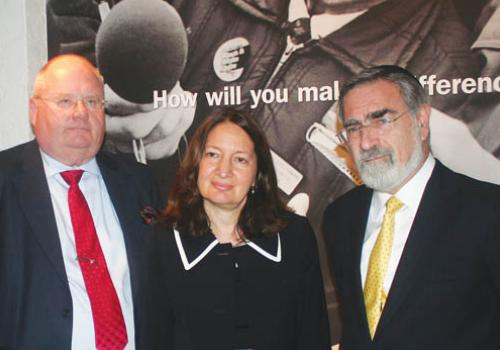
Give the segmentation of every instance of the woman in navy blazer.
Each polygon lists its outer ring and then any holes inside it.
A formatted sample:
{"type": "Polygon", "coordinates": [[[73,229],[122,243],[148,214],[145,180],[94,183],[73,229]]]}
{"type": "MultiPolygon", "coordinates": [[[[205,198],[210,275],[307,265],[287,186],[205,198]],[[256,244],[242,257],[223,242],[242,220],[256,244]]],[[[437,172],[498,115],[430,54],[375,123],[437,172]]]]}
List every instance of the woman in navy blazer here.
{"type": "Polygon", "coordinates": [[[195,133],[177,176],[167,207],[162,213],[154,235],[147,245],[147,255],[143,325],[140,341],[144,349],[177,349],[181,350],[208,349],[226,350],[245,349],[309,349],[330,349],[328,321],[315,237],[307,220],[290,212],[279,198],[276,177],[269,148],[263,133],[254,120],[245,114],[229,110],[210,115],[195,133]]]}

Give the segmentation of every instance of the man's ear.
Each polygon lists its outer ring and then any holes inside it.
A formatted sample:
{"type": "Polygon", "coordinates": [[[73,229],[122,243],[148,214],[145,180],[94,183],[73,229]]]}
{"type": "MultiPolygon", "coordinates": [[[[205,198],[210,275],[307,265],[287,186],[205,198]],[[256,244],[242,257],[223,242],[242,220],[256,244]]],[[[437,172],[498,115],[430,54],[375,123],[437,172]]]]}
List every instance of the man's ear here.
{"type": "Polygon", "coordinates": [[[430,120],[431,106],[428,104],[424,104],[419,107],[417,114],[417,121],[421,136],[421,140],[424,141],[428,139],[430,131],[429,126],[430,120]]]}
{"type": "Polygon", "coordinates": [[[34,126],[36,122],[37,118],[38,111],[38,107],[35,101],[34,97],[30,97],[29,102],[29,117],[31,125],[34,126]]]}

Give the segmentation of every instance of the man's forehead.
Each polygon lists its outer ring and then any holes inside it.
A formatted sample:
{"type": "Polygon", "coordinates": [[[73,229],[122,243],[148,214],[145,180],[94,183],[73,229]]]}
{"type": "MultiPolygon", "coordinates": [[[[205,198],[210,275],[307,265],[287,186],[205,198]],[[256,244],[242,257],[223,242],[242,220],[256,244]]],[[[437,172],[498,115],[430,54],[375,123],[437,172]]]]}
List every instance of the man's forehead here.
{"type": "Polygon", "coordinates": [[[372,81],[355,87],[346,94],[344,98],[344,114],[346,119],[350,117],[351,115],[364,116],[375,111],[386,109],[391,110],[397,110],[397,107],[406,105],[401,96],[399,88],[396,84],[382,80],[372,81]]]}
{"type": "Polygon", "coordinates": [[[70,93],[72,88],[80,90],[83,89],[104,93],[102,81],[90,70],[86,67],[80,65],[79,67],[75,66],[66,66],[54,67],[43,74],[40,78],[39,90],[63,94],[70,93]]]}
{"type": "Polygon", "coordinates": [[[39,80],[50,78],[56,78],[74,75],[89,76],[102,81],[100,74],[96,68],[91,63],[81,56],[73,55],[62,55],[54,58],[47,63],[40,71],[37,78],[39,80]]]}
{"type": "Polygon", "coordinates": [[[68,63],[66,64],[56,65],[52,68],[53,67],[49,68],[45,74],[51,79],[63,82],[70,79],[79,80],[85,80],[90,79],[98,81],[100,80],[98,78],[89,67],[81,63],[70,64],[68,63]]]}

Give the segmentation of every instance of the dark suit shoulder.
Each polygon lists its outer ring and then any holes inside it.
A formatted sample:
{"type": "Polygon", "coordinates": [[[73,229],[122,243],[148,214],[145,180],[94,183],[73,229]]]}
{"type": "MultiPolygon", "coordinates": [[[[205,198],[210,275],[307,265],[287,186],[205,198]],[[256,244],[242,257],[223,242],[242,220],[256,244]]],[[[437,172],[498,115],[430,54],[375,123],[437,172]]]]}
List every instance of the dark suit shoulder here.
{"type": "Polygon", "coordinates": [[[360,212],[366,203],[371,198],[372,190],[363,185],[364,186],[359,186],[345,193],[327,206],[323,215],[323,226],[328,229],[328,226],[340,218],[346,218],[353,217],[354,214],[360,212]]]}
{"type": "Polygon", "coordinates": [[[29,145],[33,145],[34,141],[31,141],[26,143],[20,144],[5,150],[0,151],[0,178],[3,178],[11,176],[17,176],[22,168],[22,163],[23,159],[22,155],[25,151],[25,150],[29,145]]]}
{"type": "Polygon", "coordinates": [[[369,194],[373,191],[364,185],[362,185],[354,188],[348,191],[339,197],[333,202],[329,205],[333,204],[342,205],[349,203],[355,202],[360,198],[369,194]]]}
{"type": "MultiPolygon", "coordinates": [[[[150,168],[143,164],[139,163],[125,155],[106,152],[107,151],[101,151],[96,155],[96,159],[102,174],[108,186],[113,182],[117,179],[121,179],[120,186],[127,186],[127,188],[112,189],[121,191],[126,190],[137,192],[142,197],[141,201],[156,209],[160,208],[162,204],[160,201],[157,185],[150,168]]],[[[109,186],[107,191],[111,190],[109,186]]]]}
{"type": "Polygon", "coordinates": [[[41,162],[41,158],[36,141],[33,140],[2,151],[0,151],[0,196],[2,197],[6,195],[6,191],[11,190],[15,187],[15,183],[21,179],[26,172],[32,172],[36,169],[38,162],[41,162]],[[27,164],[27,160],[29,160],[29,164],[27,164]]]}
{"type": "Polygon", "coordinates": [[[287,213],[286,219],[287,223],[287,225],[283,232],[296,232],[301,233],[304,229],[307,230],[311,227],[309,222],[307,218],[303,216],[298,215],[294,213],[290,212],[291,213],[287,213]]]}
{"type": "Polygon", "coordinates": [[[307,268],[311,263],[316,262],[318,255],[318,248],[316,236],[309,221],[306,217],[291,213],[288,218],[288,224],[286,228],[280,231],[280,239],[282,244],[283,252],[289,256],[293,256],[298,261],[303,263],[299,263],[303,268],[307,268]]]}
{"type": "Polygon", "coordinates": [[[298,242],[304,243],[313,239],[314,241],[314,234],[311,226],[307,218],[293,213],[289,213],[286,218],[287,222],[287,226],[279,232],[280,236],[283,240],[298,242]]]}
{"type": "Polygon", "coordinates": [[[153,231],[152,235],[148,236],[146,239],[146,255],[155,254],[163,256],[162,260],[171,260],[178,257],[177,246],[175,240],[174,231],[173,227],[169,224],[163,222],[159,222],[154,225],[153,231]]]}
{"type": "Polygon", "coordinates": [[[495,184],[475,179],[463,174],[455,172],[443,165],[438,160],[436,163],[436,174],[440,179],[440,185],[444,188],[449,188],[453,191],[458,192],[458,196],[471,202],[471,204],[477,202],[487,204],[500,204],[500,186],[495,184]]]}
{"type": "Polygon", "coordinates": [[[151,176],[150,168],[146,165],[138,162],[126,155],[118,153],[112,153],[105,151],[100,151],[96,157],[99,163],[106,163],[107,166],[118,169],[121,171],[126,171],[130,173],[139,173],[143,174],[147,176],[151,176]]]}
{"type": "Polygon", "coordinates": [[[169,244],[173,243],[174,241],[174,230],[171,224],[162,221],[155,224],[154,227],[152,238],[155,242],[169,242],[169,244]]]}

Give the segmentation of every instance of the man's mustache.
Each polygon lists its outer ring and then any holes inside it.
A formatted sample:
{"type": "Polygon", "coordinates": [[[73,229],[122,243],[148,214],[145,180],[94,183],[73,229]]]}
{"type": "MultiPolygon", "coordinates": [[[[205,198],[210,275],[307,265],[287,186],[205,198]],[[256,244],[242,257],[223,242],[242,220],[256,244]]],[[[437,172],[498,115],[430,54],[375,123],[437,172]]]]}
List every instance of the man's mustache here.
{"type": "Polygon", "coordinates": [[[374,147],[368,150],[360,152],[359,160],[360,162],[364,162],[376,157],[387,156],[392,160],[393,158],[393,151],[390,149],[378,147],[374,147]]]}

